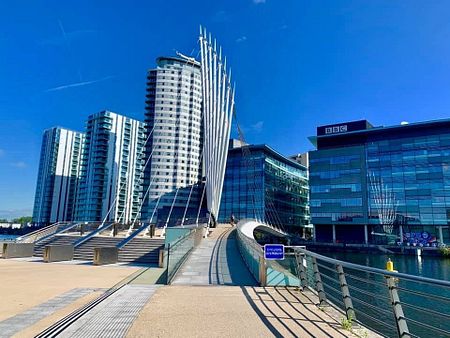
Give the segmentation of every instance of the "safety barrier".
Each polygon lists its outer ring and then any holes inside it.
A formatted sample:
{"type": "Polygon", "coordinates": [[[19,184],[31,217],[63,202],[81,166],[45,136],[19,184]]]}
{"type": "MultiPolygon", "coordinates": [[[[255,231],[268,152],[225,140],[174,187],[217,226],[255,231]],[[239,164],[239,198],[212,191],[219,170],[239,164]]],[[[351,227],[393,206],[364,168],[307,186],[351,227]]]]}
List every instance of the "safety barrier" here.
{"type": "Polygon", "coordinates": [[[303,249],[296,249],[297,273],[301,283],[301,288],[310,288],[316,291],[321,305],[331,305],[340,308],[346,315],[349,322],[358,322],[383,336],[390,337],[450,337],[450,282],[401,273],[393,271],[392,266],[388,265],[391,271],[365,266],[338,260],[303,249]]]}
{"type": "Polygon", "coordinates": [[[169,284],[175,275],[179,268],[186,259],[189,254],[200,242],[202,238],[203,234],[203,226],[201,227],[196,227],[189,229],[187,233],[180,238],[172,242],[167,244],[164,250],[164,258],[163,256],[164,265],[167,269],[167,284],[169,284]]]}

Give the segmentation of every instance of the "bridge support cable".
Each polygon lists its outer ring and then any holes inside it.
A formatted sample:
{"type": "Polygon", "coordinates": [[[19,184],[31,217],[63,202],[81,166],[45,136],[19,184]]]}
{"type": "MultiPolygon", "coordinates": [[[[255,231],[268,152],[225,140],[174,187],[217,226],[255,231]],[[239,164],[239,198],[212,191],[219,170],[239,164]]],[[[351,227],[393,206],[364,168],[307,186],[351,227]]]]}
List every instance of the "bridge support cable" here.
{"type": "Polygon", "coordinates": [[[198,221],[199,223],[199,218],[202,206],[205,193],[206,189],[206,187],[204,184],[202,191],[201,199],[200,202],[197,215],[196,220],[196,224],[197,228],[199,224],[198,221]]]}
{"type": "Polygon", "coordinates": [[[149,221],[149,226],[148,226],[146,231],[144,235],[146,236],[149,235],[150,231],[150,227],[153,220],[153,218],[157,210],[161,197],[161,195],[160,195],[157,200],[157,202],[153,210],[151,217],[149,221]]]}
{"type": "MultiPolygon", "coordinates": [[[[99,227],[100,228],[103,226],[107,219],[109,215],[115,206],[119,195],[126,184],[128,180],[128,170],[125,175],[125,180],[119,188],[113,201],[113,202],[99,227]]],[[[145,151],[147,142],[148,142],[154,130],[154,126],[148,136],[145,142],[139,155],[139,159],[138,163],[142,158],[142,156],[145,151]]],[[[139,181],[141,179],[147,165],[149,161],[148,159],[139,177],[139,181]]],[[[152,152],[150,156],[149,155],[149,159],[153,153],[153,149],[152,152]]]]}
{"type": "Polygon", "coordinates": [[[178,194],[179,188],[177,188],[175,192],[174,198],[172,202],[170,210],[165,224],[163,230],[163,236],[165,233],[165,231],[168,226],[170,219],[176,200],[178,194]]]}
{"type": "MultiPolygon", "coordinates": [[[[193,190],[196,185],[198,186],[198,182],[197,184],[193,184],[191,187],[186,205],[182,219],[181,224],[182,228],[184,225],[184,224],[186,216],[190,202],[193,190]]],[[[199,159],[199,163],[201,163],[203,159],[203,150],[199,159]]]]}
{"type": "Polygon", "coordinates": [[[194,186],[196,185],[194,183],[191,187],[188,198],[183,215],[181,222],[181,227],[184,227],[184,224],[186,216],[190,201],[194,186]]]}
{"type": "MultiPolygon", "coordinates": [[[[153,177],[143,197],[142,201],[140,205],[137,213],[133,221],[128,230],[127,235],[127,236],[131,235],[133,229],[137,219],[140,215],[142,208],[145,203],[146,198],[149,192],[152,185],[156,178],[156,177],[157,176],[153,177]]],[[[153,151],[152,152],[153,154],[153,151]]]]}

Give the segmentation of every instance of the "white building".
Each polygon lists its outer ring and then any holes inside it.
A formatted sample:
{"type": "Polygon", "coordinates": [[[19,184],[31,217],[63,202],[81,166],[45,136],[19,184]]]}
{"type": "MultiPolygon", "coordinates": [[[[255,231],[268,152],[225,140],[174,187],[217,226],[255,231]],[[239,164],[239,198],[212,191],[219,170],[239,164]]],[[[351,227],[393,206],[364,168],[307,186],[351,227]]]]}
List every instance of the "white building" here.
{"type": "Polygon", "coordinates": [[[73,216],[80,173],[80,158],[83,146],[84,134],[59,127],[55,127],[44,131],[38,174],[33,214],[33,223],[37,223],[41,225],[63,221],[69,221],[73,220],[73,216]]]}
{"type": "Polygon", "coordinates": [[[142,199],[141,186],[143,177],[144,157],[143,147],[145,142],[144,126],[142,122],[109,111],[105,111],[89,116],[87,123],[85,145],[81,165],[81,176],[76,211],[76,221],[112,221],[126,224],[132,222],[137,217],[142,199]]]}
{"type": "Polygon", "coordinates": [[[192,207],[191,214],[198,209],[200,184],[202,173],[202,96],[201,69],[199,61],[179,55],[178,57],[161,57],[156,60],[157,67],[148,71],[147,81],[146,110],[145,119],[148,139],[146,154],[149,161],[146,171],[144,186],[145,203],[143,210],[143,221],[149,221],[154,216],[153,221],[165,221],[170,214],[173,220],[182,218],[188,199],[192,207]]]}

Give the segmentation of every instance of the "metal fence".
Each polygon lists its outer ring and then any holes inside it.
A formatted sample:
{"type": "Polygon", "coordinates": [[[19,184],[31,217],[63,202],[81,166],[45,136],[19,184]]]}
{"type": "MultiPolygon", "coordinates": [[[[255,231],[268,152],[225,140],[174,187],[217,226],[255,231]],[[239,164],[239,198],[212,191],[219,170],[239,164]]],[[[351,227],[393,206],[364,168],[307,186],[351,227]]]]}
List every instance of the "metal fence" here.
{"type": "Polygon", "coordinates": [[[338,260],[318,254],[300,248],[295,250],[296,270],[302,288],[311,288],[316,291],[321,305],[332,305],[340,308],[351,322],[357,322],[377,333],[386,337],[450,337],[450,282],[379,269],[338,260]]]}

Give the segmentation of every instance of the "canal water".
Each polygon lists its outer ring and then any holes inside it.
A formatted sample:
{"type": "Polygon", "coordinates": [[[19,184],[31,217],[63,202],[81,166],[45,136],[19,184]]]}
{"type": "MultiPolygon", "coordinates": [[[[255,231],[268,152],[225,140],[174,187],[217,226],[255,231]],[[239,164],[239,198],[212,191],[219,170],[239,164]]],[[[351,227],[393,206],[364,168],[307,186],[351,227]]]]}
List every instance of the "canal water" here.
{"type": "Polygon", "coordinates": [[[11,241],[17,238],[19,236],[11,235],[1,235],[0,233],[0,241],[11,241]]]}
{"type": "MultiPolygon", "coordinates": [[[[425,283],[419,283],[408,281],[400,280],[396,283],[399,288],[399,295],[405,315],[408,319],[408,326],[411,333],[418,337],[450,337],[450,319],[450,288],[438,287],[425,283]],[[439,328],[435,331],[427,325],[439,328]]],[[[394,318],[390,304],[390,300],[385,278],[381,275],[370,274],[354,270],[347,270],[347,282],[350,286],[350,292],[356,312],[357,319],[387,337],[397,337],[394,318]]],[[[385,269],[389,257],[394,263],[394,269],[403,273],[450,281],[450,260],[439,257],[395,255],[373,254],[317,252],[339,260],[382,269],[385,269]]],[[[342,307],[342,298],[339,292],[339,284],[332,281],[338,277],[333,271],[335,267],[325,263],[319,268],[321,272],[330,278],[323,278],[326,292],[330,295],[330,299],[342,307]],[[330,269],[326,269],[327,264],[330,269]]]]}

